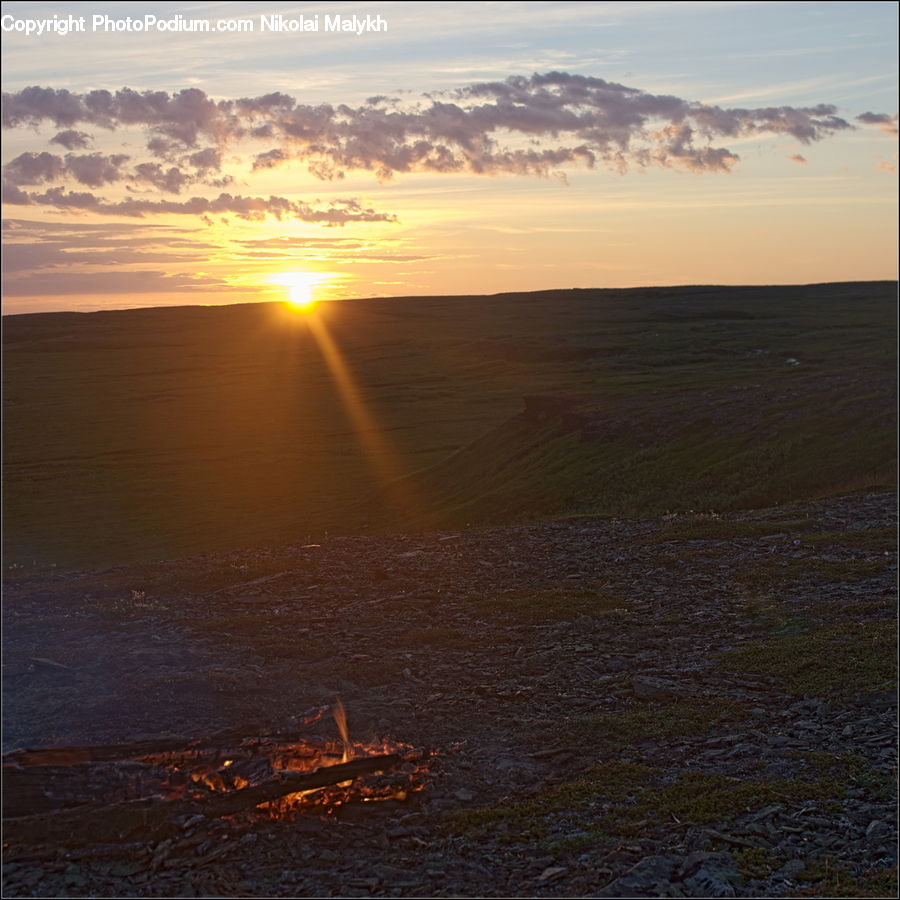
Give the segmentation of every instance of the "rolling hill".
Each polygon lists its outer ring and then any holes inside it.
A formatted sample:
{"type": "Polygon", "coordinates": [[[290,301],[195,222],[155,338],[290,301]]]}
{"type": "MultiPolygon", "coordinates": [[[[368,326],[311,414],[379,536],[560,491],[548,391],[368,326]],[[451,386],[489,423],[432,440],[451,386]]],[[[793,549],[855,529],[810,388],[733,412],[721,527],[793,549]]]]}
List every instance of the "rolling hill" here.
{"type": "Polygon", "coordinates": [[[262,544],[309,541],[326,531],[352,533],[484,524],[573,515],[654,515],[669,511],[769,506],[895,483],[895,283],[875,282],[774,287],[688,287],[617,290],[567,290],[475,297],[355,299],[321,306],[314,320],[272,304],[21,315],[4,318],[5,550],[7,566],[91,567],[262,544]]]}

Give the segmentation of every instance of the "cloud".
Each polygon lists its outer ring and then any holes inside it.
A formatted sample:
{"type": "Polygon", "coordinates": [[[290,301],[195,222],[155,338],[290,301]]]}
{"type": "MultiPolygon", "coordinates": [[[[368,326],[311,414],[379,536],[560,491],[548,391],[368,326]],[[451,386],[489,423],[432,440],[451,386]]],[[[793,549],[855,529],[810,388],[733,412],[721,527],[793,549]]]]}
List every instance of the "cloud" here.
{"type": "Polygon", "coordinates": [[[239,290],[216,276],[194,274],[198,252],[206,257],[222,248],[193,238],[198,229],[146,223],[46,222],[8,217],[3,222],[4,253],[3,258],[3,292],[9,299],[59,295],[101,295],[147,293],[206,293],[239,290]],[[178,267],[187,268],[186,272],[172,271],[178,267]]]}
{"type": "Polygon", "coordinates": [[[67,244],[34,242],[11,244],[7,245],[8,250],[14,246],[13,252],[6,252],[2,258],[2,271],[7,272],[15,272],[66,267],[77,265],[121,266],[151,263],[189,263],[196,259],[196,254],[190,255],[162,250],[156,251],[146,251],[136,250],[126,247],[105,250],[93,249],[72,250],[67,244]]]}
{"type": "Polygon", "coordinates": [[[449,93],[444,100],[426,96],[406,107],[376,96],[360,107],[300,104],[287,94],[271,93],[255,98],[215,101],[194,87],[171,95],[160,91],[93,91],[83,94],[34,86],[4,96],[4,127],[34,126],[46,120],[59,125],[88,124],[107,129],[137,126],[149,132],[148,150],[157,155],[171,154],[178,148],[196,148],[202,139],[220,147],[253,137],[278,143],[255,156],[254,168],[265,168],[294,159],[306,160],[322,177],[334,177],[345,169],[371,170],[383,177],[406,171],[545,174],[554,166],[575,162],[590,166],[601,160],[618,170],[623,165],[684,165],[695,171],[728,169],[738,157],[726,148],[711,146],[714,139],[769,134],[786,135],[807,144],[853,126],[837,116],[834,106],[823,104],[811,107],[724,108],[644,91],[594,77],[554,72],[470,85],[449,93]],[[499,136],[554,142],[563,139],[563,144],[525,148],[502,144],[499,136]]]}
{"type": "Polygon", "coordinates": [[[433,255],[394,255],[386,253],[369,252],[335,253],[337,252],[318,251],[310,253],[283,252],[275,251],[246,251],[240,254],[240,258],[244,259],[267,260],[339,260],[345,263],[396,263],[438,259],[433,255]]]}
{"type": "MultiPolygon", "coordinates": [[[[83,148],[92,137],[84,128],[143,133],[143,155],[127,168],[125,154],[56,155],[37,150],[20,155],[5,168],[9,202],[122,215],[147,215],[155,213],[232,214],[252,220],[270,216],[333,224],[354,221],[392,221],[394,217],[363,208],[359,200],[341,201],[322,211],[305,202],[276,197],[194,197],[180,202],[135,197],[113,201],[54,188],[38,194],[21,191],[22,185],[71,181],[91,187],[123,181],[132,194],[149,191],[177,194],[198,183],[221,189],[234,179],[221,169],[228,150],[248,155],[254,172],[300,162],[319,180],[337,180],[350,170],[369,171],[383,181],[408,172],[549,177],[570,166],[605,167],[620,173],[650,167],[674,168],[698,174],[729,172],[740,159],[725,143],[749,137],[781,136],[809,144],[853,127],[829,104],[801,107],[727,108],[645,91],[599,78],[556,71],[468,85],[452,91],[403,100],[374,96],[360,106],[306,105],[279,91],[252,98],[214,100],[196,87],[178,91],[95,90],[83,93],[38,86],[3,94],[2,124],[7,128],[34,128],[47,121],[62,129],[52,141],[72,149],[83,148]]],[[[866,112],[856,120],[884,127],[897,120],[866,112]]]]}
{"type": "Polygon", "coordinates": [[[222,159],[221,152],[215,148],[208,148],[189,155],[187,158],[188,163],[200,172],[204,173],[208,171],[218,171],[221,169],[222,159]]]}
{"type": "Polygon", "coordinates": [[[284,250],[334,248],[343,250],[363,248],[370,245],[368,243],[354,238],[330,238],[308,237],[281,236],[271,238],[242,240],[233,242],[244,247],[256,249],[263,249],[267,248],[284,250]]]}
{"type": "Polygon", "coordinates": [[[274,149],[266,152],[257,154],[254,159],[252,167],[253,171],[273,168],[289,160],[290,156],[282,150],[274,149]]]}
{"type": "Polygon", "coordinates": [[[25,242],[39,240],[44,241],[57,240],[70,247],[130,246],[134,247],[151,246],[178,247],[208,249],[217,245],[199,242],[195,236],[202,233],[201,229],[164,224],[87,222],[82,220],[66,222],[50,222],[6,217],[2,222],[4,244],[20,246],[25,242]]]}
{"type": "Polygon", "coordinates": [[[192,229],[141,223],[125,224],[70,222],[45,222],[10,218],[3,221],[2,226],[5,251],[2,258],[3,272],[19,272],[65,268],[68,272],[77,271],[79,266],[131,266],[149,263],[194,264],[198,253],[222,252],[220,246],[197,239],[198,229],[192,229]]]}
{"type": "Polygon", "coordinates": [[[195,229],[177,227],[161,224],[133,223],[124,223],[68,222],[45,221],[13,218],[4,218],[0,224],[0,230],[20,235],[64,233],[68,236],[74,233],[89,235],[113,233],[117,234],[138,232],[151,234],[163,232],[174,232],[193,233],[195,229]]]}
{"type": "Polygon", "coordinates": [[[58,127],[67,127],[77,124],[90,124],[112,130],[120,126],[137,125],[149,126],[154,132],[185,145],[194,145],[200,132],[215,136],[226,125],[226,119],[221,114],[225,108],[214,102],[201,90],[189,88],[170,95],[163,91],[135,91],[125,87],[114,94],[106,90],[95,90],[80,95],[67,90],[32,86],[15,93],[3,95],[4,107],[0,121],[4,127],[34,126],[43,121],[51,121],[58,127]]]}
{"type": "Polygon", "coordinates": [[[119,215],[139,218],[149,214],[167,214],[205,216],[229,214],[248,221],[260,221],[270,216],[278,220],[293,219],[333,226],[354,222],[395,221],[394,216],[363,207],[358,200],[336,200],[323,207],[275,196],[264,197],[247,197],[222,193],[217,198],[193,197],[186,201],[148,200],[133,198],[111,202],[90,192],[75,192],[55,187],[39,194],[24,192],[14,186],[3,199],[7,203],[19,205],[45,205],[64,210],[82,210],[104,215],[119,215]]]}
{"type": "Polygon", "coordinates": [[[800,154],[795,153],[788,156],[787,158],[799,164],[805,164],[808,162],[806,158],[800,154]]]}
{"type": "Polygon", "coordinates": [[[90,187],[98,187],[119,182],[127,182],[131,185],[150,186],[164,192],[178,194],[187,186],[203,183],[218,187],[224,186],[234,180],[228,176],[207,180],[202,177],[208,172],[218,170],[220,156],[216,150],[203,150],[187,158],[198,168],[196,172],[186,172],[174,166],[165,168],[157,162],[142,162],[129,170],[124,167],[130,156],[123,154],[106,155],[99,153],[77,155],[70,153],[63,157],[45,152],[24,152],[4,166],[3,175],[6,183],[15,186],[30,185],[68,179],[90,187]]]}
{"type": "Polygon", "coordinates": [[[19,155],[4,166],[3,174],[6,183],[13,186],[38,184],[59,179],[66,174],[66,167],[60,156],[46,152],[27,152],[19,155]]]}
{"type": "Polygon", "coordinates": [[[216,278],[183,274],[170,274],[160,270],[114,270],[95,272],[41,272],[24,277],[4,279],[4,293],[10,297],[25,297],[32,296],[155,293],[216,292],[242,290],[216,278]]]}
{"type": "Polygon", "coordinates": [[[174,166],[164,169],[159,163],[151,162],[137,164],[131,179],[135,183],[145,183],[167,193],[179,194],[183,188],[195,183],[197,179],[193,178],[174,166]]]}
{"type": "Polygon", "coordinates": [[[439,258],[433,255],[406,254],[383,251],[384,241],[373,242],[340,238],[313,238],[286,236],[279,236],[274,238],[233,241],[232,245],[239,248],[234,254],[242,259],[295,260],[299,259],[338,260],[348,263],[397,263],[439,258]]]}
{"type": "Polygon", "coordinates": [[[67,130],[57,133],[50,141],[51,144],[58,144],[69,150],[82,149],[88,147],[91,141],[89,134],[75,130],[67,130]]]}
{"type": "Polygon", "coordinates": [[[856,117],[856,120],[866,125],[876,126],[886,134],[894,137],[898,136],[898,114],[892,116],[882,113],[866,112],[856,117]]]}
{"type": "Polygon", "coordinates": [[[98,187],[118,181],[122,178],[121,169],[123,165],[129,158],[126,154],[105,155],[100,153],[93,153],[84,155],[67,154],[65,162],[66,171],[79,183],[91,187],[98,187]]]}
{"type": "Polygon", "coordinates": [[[898,153],[894,153],[890,158],[886,159],[878,155],[875,158],[880,161],[875,164],[875,170],[889,174],[897,174],[897,167],[898,153]]]}
{"type": "Polygon", "coordinates": [[[65,89],[44,88],[33,86],[13,94],[3,94],[3,109],[0,113],[0,121],[3,127],[16,127],[24,125],[35,126],[44,120],[50,120],[58,126],[70,126],[82,121],[91,121],[86,115],[86,109],[81,96],[73,94],[65,89]]]}

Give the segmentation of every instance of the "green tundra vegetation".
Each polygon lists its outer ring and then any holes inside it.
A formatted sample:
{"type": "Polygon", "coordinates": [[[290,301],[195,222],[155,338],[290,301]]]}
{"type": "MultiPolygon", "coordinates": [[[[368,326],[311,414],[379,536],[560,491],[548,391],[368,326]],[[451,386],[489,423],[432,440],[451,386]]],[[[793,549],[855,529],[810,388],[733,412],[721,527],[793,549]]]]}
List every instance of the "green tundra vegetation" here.
{"type": "Polygon", "coordinates": [[[552,291],[484,297],[383,298],[323,304],[311,319],[272,304],[21,315],[4,318],[5,548],[7,566],[94,567],[249,546],[303,542],[323,535],[504,523],[574,515],[632,516],[773,506],[895,482],[895,283],[874,282],[781,287],[705,287],[552,291]]]}

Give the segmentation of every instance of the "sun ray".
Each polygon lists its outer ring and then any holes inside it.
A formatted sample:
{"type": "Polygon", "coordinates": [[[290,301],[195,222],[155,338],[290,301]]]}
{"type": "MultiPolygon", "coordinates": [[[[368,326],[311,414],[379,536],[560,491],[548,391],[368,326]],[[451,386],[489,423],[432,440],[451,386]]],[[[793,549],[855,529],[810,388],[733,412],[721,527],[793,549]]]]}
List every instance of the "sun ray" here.
{"type": "Polygon", "coordinates": [[[320,306],[316,293],[323,285],[344,277],[333,273],[289,271],[270,274],[268,282],[286,289],[283,307],[289,313],[300,313],[303,317],[302,326],[310,333],[325,363],[345,413],[367,460],[381,486],[385,489],[385,501],[412,513],[419,508],[414,504],[410,486],[403,482],[403,476],[407,474],[394,447],[367,403],[348,362],[331,333],[327,323],[331,303],[320,306]]]}
{"type": "Polygon", "coordinates": [[[306,319],[306,323],[327,366],[331,377],[336,387],[345,411],[367,459],[385,493],[385,502],[414,514],[418,509],[409,484],[403,482],[403,476],[407,474],[396,451],[381,425],[367,404],[348,363],[332,335],[320,310],[311,310],[306,319]]]}

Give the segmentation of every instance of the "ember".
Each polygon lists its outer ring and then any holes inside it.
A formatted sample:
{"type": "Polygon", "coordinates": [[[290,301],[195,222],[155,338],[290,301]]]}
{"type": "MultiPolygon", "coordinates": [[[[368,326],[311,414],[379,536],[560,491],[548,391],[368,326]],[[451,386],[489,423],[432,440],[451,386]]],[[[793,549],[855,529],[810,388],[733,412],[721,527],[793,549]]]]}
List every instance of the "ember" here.
{"type": "Polygon", "coordinates": [[[279,727],[224,731],[206,738],[186,742],[174,740],[104,746],[17,750],[4,756],[4,818],[14,819],[18,840],[40,839],[121,840],[143,831],[164,834],[170,822],[189,816],[227,816],[257,810],[272,818],[287,818],[309,808],[327,814],[352,801],[402,800],[424,787],[430,756],[408,745],[386,740],[370,744],[350,741],[344,708],[338,700],[331,711],[341,736],[337,740],[299,733],[322,720],[330,707],[320,707],[279,727]]]}

